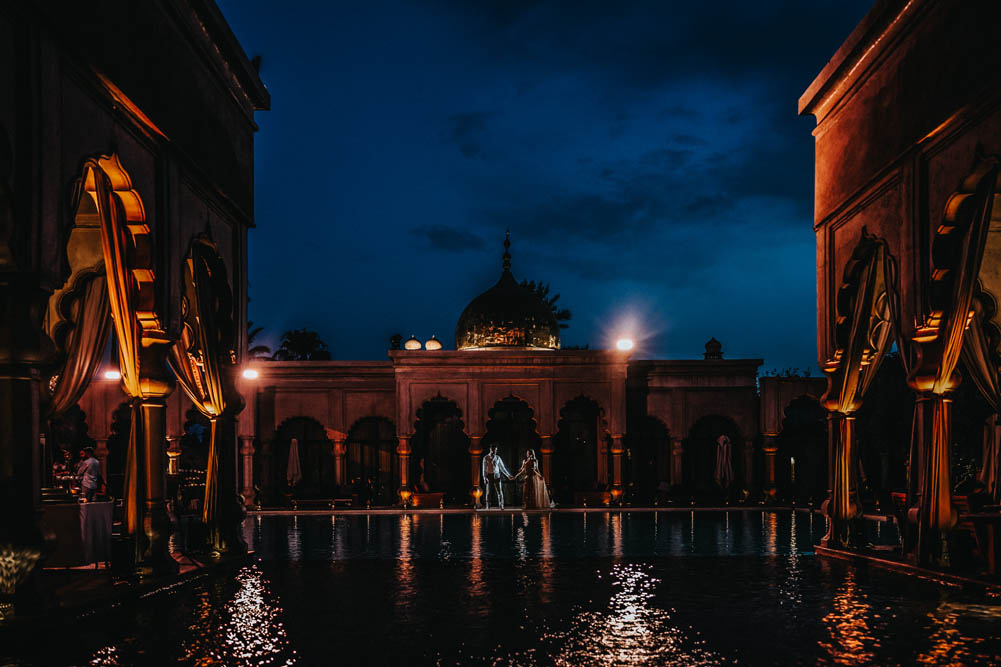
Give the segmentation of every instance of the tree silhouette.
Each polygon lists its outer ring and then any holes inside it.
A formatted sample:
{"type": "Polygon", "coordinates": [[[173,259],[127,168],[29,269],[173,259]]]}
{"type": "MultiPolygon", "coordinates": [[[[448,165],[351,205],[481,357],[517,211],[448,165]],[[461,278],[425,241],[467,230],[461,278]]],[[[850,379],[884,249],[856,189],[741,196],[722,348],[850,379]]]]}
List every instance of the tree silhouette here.
{"type": "Polygon", "coordinates": [[[298,329],[284,332],[279,348],[272,354],[272,359],[282,361],[321,360],[331,360],[331,355],[327,345],[319,336],[317,332],[305,329],[298,329]]]}
{"type": "Polygon", "coordinates": [[[261,344],[254,345],[255,338],[263,331],[263,327],[254,327],[252,321],[247,321],[247,327],[248,331],[247,338],[247,346],[248,344],[247,356],[248,360],[256,361],[269,359],[273,356],[269,346],[261,344]]]}
{"type": "Polygon", "coordinates": [[[561,308],[556,304],[561,295],[558,293],[552,296],[549,295],[550,289],[549,283],[543,283],[540,281],[530,280],[523,280],[520,285],[530,290],[546,303],[552,311],[561,329],[565,329],[569,327],[568,321],[572,318],[572,314],[569,309],[561,308]]]}

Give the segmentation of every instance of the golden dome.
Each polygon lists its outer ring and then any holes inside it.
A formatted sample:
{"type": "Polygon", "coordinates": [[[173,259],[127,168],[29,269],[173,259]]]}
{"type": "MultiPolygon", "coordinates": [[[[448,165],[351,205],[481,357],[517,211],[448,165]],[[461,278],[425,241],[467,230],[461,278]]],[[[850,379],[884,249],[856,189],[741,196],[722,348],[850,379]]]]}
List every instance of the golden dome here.
{"type": "Polygon", "coordinates": [[[422,344],[414,335],[404,343],[404,350],[418,350],[422,349],[422,344]]]}
{"type": "Polygon", "coordinates": [[[442,344],[434,335],[429,339],[427,340],[424,346],[426,350],[434,351],[442,349],[442,344]]]}
{"type": "Polygon", "coordinates": [[[560,349],[560,328],[551,307],[532,290],[519,284],[510,271],[509,233],[504,243],[503,271],[499,281],[491,288],[474,299],[464,310],[458,321],[455,338],[457,350],[497,349],[560,349]]]}

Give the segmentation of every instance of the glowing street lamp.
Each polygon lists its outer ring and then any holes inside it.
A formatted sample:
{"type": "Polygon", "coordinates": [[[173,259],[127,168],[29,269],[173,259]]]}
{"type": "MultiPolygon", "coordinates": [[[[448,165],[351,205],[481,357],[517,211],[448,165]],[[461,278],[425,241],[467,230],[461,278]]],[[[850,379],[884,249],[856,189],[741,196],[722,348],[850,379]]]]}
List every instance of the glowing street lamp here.
{"type": "Polygon", "coordinates": [[[242,371],[242,377],[247,380],[257,380],[259,377],[259,372],[255,369],[251,368],[247,368],[242,371]]]}
{"type": "Polygon", "coordinates": [[[619,351],[631,351],[634,347],[634,340],[627,338],[623,338],[616,341],[616,346],[619,351]]]}

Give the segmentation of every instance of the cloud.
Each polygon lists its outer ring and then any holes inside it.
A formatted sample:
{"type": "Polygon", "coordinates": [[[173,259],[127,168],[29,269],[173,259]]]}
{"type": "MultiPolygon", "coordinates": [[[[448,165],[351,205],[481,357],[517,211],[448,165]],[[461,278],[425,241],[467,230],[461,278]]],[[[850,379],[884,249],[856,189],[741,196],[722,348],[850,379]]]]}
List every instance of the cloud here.
{"type": "Polygon", "coordinates": [[[484,153],[483,146],[483,139],[487,129],[487,122],[492,114],[488,112],[465,112],[452,115],[448,119],[448,136],[450,141],[456,145],[465,158],[482,158],[484,153]]]}
{"type": "Polygon", "coordinates": [[[433,249],[450,252],[463,252],[473,250],[479,250],[485,248],[483,239],[479,236],[466,230],[446,225],[437,224],[422,226],[412,229],[411,234],[427,242],[433,249]]]}

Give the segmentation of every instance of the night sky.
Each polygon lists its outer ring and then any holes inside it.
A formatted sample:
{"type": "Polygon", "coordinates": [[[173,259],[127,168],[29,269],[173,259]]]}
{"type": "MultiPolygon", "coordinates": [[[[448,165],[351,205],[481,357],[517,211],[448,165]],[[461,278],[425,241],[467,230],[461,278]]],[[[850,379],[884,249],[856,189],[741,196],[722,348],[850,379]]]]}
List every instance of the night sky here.
{"type": "Polygon", "coordinates": [[[722,341],[726,358],[764,357],[765,368],[808,367],[815,371],[815,238],[812,230],[813,118],[797,117],[797,99],[871,6],[871,2],[837,1],[698,3],[630,2],[276,2],[272,0],[219,0],[219,5],[249,56],[262,56],[261,75],[272,96],[272,110],[256,114],[256,229],[250,232],[250,316],[274,345],[284,329],[316,328],[339,359],[385,359],[390,334],[437,336],[451,349],[457,317],[468,302],[499,278],[504,230],[511,229],[514,276],[548,282],[574,314],[562,343],[608,348],[621,333],[634,334],[641,358],[696,358],[711,335],[722,341]]]}

